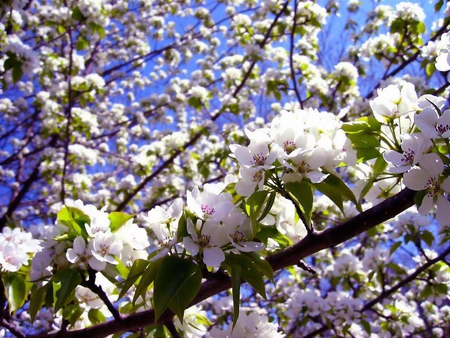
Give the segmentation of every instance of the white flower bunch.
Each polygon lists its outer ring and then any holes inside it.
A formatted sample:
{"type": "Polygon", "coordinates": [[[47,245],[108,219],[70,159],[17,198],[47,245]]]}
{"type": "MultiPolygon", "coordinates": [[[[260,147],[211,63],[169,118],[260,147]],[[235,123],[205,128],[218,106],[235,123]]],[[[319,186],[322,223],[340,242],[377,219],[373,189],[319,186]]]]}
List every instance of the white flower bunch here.
{"type": "Polygon", "coordinates": [[[305,110],[283,111],[273,119],[270,129],[259,129],[252,132],[246,129],[246,135],[250,139],[250,143],[247,147],[235,144],[230,147],[240,167],[239,180],[236,185],[236,191],[243,196],[249,196],[256,190],[262,190],[268,172],[273,169],[281,172],[280,177],[285,183],[299,181],[306,179],[313,183],[320,183],[342,162],[352,164],[356,162],[355,154],[345,134],[340,128],[341,124],[335,116],[314,109],[305,110]]]}
{"type": "Polygon", "coordinates": [[[152,261],[159,259],[169,253],[176,254],[185,249],[193,256],[198,256],[207,266],[218,267],[225,259],[225,252],[245,252],[260,251],[264,249],[264,244],[251,241],[251,228],[248,218],[241,209],[235,205],[231,194],[223,191],[224,186],[220,184],[205,184],[203,192],[197,187],[187,193],[187,210],[192,215],[185,220],[187,235],[182,237],[178,236],[178,230],[181,225],[180,220],[183,215],[183,204],[181,199],[175,200],[166,211],[158,206],[149,211],[147,216],[142,217],[145,221],[145,226],[149,228],[155,233],[160,245],[156,255],[152,257],[152,261]]]}
{"type": "Polygon", "coordinates": [[[448,166],[448,153],[450,146],[448,140],[450,136],[450,109],[443,110],[445,100],[431,95],[425,95],[418,98],[413,85],[407,82],[400,90],[394,84],[379,90],[378,95],[370,104],[374,114],[380,122],[384,122],[394,128],[397,123],[405,125],[405,121],[400,120],[407,115],[414,119],[414,123],[420,132],[410,134],[414,126],[398,131],[402,140],[400,144],[395,138],[396,132],[391,128],[390,141],[385,141],[391,143],[390,147],[397,148],[385,151],[383,155],[385,160],[391,165],[389,172],[403,174],[403,183],[409,188],[416,191],[422,191],[424,194],[418,209],[420,214],[425,215],[430,212],[433,206],[437,206],[436,219],[441,226],[446,226],[450,224],[450,203],[448,198],[450,191],[450,178],[445,170],[448,166]]]}

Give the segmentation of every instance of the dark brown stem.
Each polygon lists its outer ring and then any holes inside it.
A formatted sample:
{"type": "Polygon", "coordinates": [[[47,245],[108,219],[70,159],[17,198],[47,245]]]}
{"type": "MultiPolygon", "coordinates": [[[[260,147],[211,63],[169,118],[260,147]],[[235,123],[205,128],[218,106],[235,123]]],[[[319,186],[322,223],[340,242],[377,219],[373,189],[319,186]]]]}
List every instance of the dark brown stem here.
{"type": "Polygon", "coordinates": [[[40,171],[39,169],[41,162],[40,160],[36,165],[34,169],[28,178],[23,184],[21,189],[10,203],[6,212],[0,219],[0,231],[5,227],[22,200],[25,196],[31,187],[34,182],[36,182],[40,171]]]}
{"type": "Polygon", "coordinates": [[[361,311],[362,312],[372,308],[372,307],[386,298],[410,282],[417,278],[417,276],[436,263],[444,259],[448,255],[450,254],[450,245],[445,251],[435,258],[431,260],[429,260],[424,264],[418,268],[410,275],[406,278],[401,281],[391,288],[387,290],[382,293],[376,298],[371,301],[365,305],[361,311]]]}
{"type": "Polygon", "coordinates": [[[82,286],[86,287],[99,296],[99,297],[104,303],[113,316],[116,321],[120,321],[123,319],[122,318],[119,312],[114,306],[109,299],[107,295],[102,288],[102,287],[95,284],[96,275],[96,271],[90,269],[89,274],[89,280],[85,281],[81,284],[82,286]]]}
{"type": "Polygon", "coordinates": [[[72,108],[74,104],[73,92],[71,83],[72,83],[73,56],[74,44],[72,34],[72,27],[68,24],[68,37],[70,46],[69,51],[69,63],[67,79],[68,85],[68,104],[65,110],[65,116],[67,120],[66,125],[65,131],[64,154],[64,163],[61,178],[61,185],[60,198],[62,203],[65,204],[65,181],[67,170],[69,163],[69,156],[70,134],[70,130],[72,119],[72,108]]]}
{"type": "Polygon", "coordinates": [[[0,326],[1,326],[5,328],[11,333],[18,338],[26,338],[26,336],[19,331],[7,321],[6,320],[2,318],[0,326]]]}
{"type": "Polygon", "coordinates": [[[289,59],[291,75],[294,91],[296,95],[301,108],[303,109],[303,101],[301,97],[300,93],[298,89],[297,84],[294,67],[293,63],[294,43],[295,32],[297,27],[297,9],[298,5],[297,0],[294,0],[294,13],[292,30],[290,38],[290,50],[289,59]]]}

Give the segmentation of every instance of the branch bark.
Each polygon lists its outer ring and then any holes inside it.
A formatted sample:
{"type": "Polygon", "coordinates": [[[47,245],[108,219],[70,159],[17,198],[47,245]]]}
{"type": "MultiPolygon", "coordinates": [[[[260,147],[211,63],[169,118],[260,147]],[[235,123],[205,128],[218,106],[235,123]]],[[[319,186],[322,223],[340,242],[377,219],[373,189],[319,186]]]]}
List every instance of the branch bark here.
{"type": "MultiPolygon", "coordinates": [[[[399,193],[347,221],[336,226],[320,232],[313,232],[298,243],[280,252],[266,258],[271,265],[274,271],[296,264],[306,257],[324,249],[333,247],[346,241],[360,234],[397,215],[414,204],[414,198],[415,192],[406,188],[399,193]]],[[[123,317],[120,322],[115,320],[84,329],[73,331],[67,331],[62,334],[56,333],[30,336],[29,338],[55,338],[63,336],[65,338],[88,337],[94,338],[103,337],[111,334],[133,330],[153,324],[155,320],[155,314],[153,309],[123,317]]],[[[220,278],[204,282],[198,294],[189,306],[192,306],[231,287],[231,279],[222,273],[220,278]]],[[[166,311],[160,318],[158,322],[164,324],[172,321],[173,315],[172,311],[166,311]]]]}

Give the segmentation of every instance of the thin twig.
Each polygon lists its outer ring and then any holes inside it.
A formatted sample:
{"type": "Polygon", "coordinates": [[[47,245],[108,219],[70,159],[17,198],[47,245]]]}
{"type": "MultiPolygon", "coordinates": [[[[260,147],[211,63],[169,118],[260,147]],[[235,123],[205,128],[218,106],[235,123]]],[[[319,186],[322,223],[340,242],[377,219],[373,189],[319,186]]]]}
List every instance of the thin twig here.
{"type": "Polygon", "coordinates": [[[297,0],[295,0],[294,3],[294,11],[293,24],[290,39],[290,51],[289,60],[290,66],[291,76],[293,83],[294,91],[297,97],[301,109],[305,108],[304,107],[303,101],[300,94],[298,89],[293,62],[294,46],[294,39],[295,33],[297,26],[297,10],[298,4],[297,0]]]}
{"type": "Polygon", "coordinates": [[[111,302],[101,286],[100,286],[95,283],[96,275],[96,271],[92,270],[89,270],[89,280],[85,281],[82,282],[81,285],[89,289],[93,292],[99,296],[99,297],[104,303],[113,316],[116,321],[121,321],[122,319],[121,315],[111,302]]]}
{"type": "Polygon", "coordinates": [[[375,305],[383,300],[402,287],[414,280],[417,276],[436,263],[444,259],[448,255],[450,254],[450,245],[447,250],[446,250],[434,259],[428,261],[424,264],[415,270],[415,272],[409,275],[409,276],[398,283],[393,287],[387,290],[382,293],[377,297],[365,305],[360,311],[360,313],[372,308],[375,305]]]}

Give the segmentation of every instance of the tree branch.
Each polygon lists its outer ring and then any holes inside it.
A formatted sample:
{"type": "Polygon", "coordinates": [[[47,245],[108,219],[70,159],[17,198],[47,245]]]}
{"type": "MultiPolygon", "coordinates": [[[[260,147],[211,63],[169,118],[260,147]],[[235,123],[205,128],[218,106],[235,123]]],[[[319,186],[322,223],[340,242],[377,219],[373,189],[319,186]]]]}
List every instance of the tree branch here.
{"type": "Polygon", "coordinates": [[[294,91],[296,95],[301,108],[303,109],[304,104],[298,89],[297,84],[294,67],[293,61],[294,45],[294,39],[295,33],[297,26],[297,9],[298,5],[297,0],[295,0],[294,3],[294,13],[292,30],[290,38],[290,47],[289,60],[291,75],[292,78],[294,91]]]}
{"type": "MultiPolygon", "coordinates": [[[[364,232],[397,215],[414,204],[414,198],[415,192],[406,188],[399,193],[389,198],[377,205],[354,217],[348,221],[321,232],[314,232],[296,244],[280,252],[265,258],[271,265],[274,271],[293,265],[297,264],[304,258],[326,248],[330,248],[342,243],[364,232]]],[[[155,323],[155,314],[153,309],[126,316],[120,321],[112,321],[104,323],[91,327],[74,331],[69,331],[64,333],[64,338],[75,338],[84,336],[93,338],[102,337],[119,332],[125,332],[147,326],[155,323]]],[[[195,298],[189,305],[192,306],[212,296],[228,289],[231,287],[231,279],[226,276],[221,276],[221,278],[209,280],[203,283],[199,292],[195,298]]],[[[172,319],[174,314],[170,311],[166,311],[160,318],[158,322],[162,324],[169,323],[172,319]]],[[[30,336],[30,338],[57,338],[57,334],[40,335],[30,336]]]]}
{"type": "Polygon", "coordinates": [[[34,182],[36,181],[39,176],[39,172],[40,172],[39,168],[42,161],[41,159],[36,165],[34,169],[28,178],[23,184],[22,188],[17,194],[15,198],[10,203],[6,212],[0,219],[0,231],[6,226],[8,221],[23,199],[31,187],[34,182]]]}
{"type": "Polygon", "coordinates": [[[418,268],[409,276],[398,283],[393,287],[379,295],[379,296],[368,303],[361,309],[361,312],[371,309],[375,305],[395,292],[399,289],[415,279],[417,276],[436,263],[444,259],[448,255],[450,254],[450,245],[445,251],[435,258],[431,260],[429,260],[424,264],[418,268]]]}

